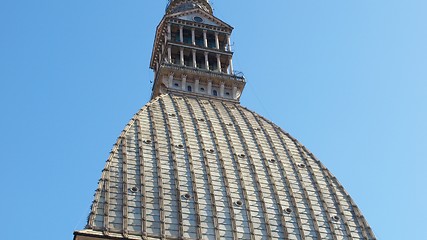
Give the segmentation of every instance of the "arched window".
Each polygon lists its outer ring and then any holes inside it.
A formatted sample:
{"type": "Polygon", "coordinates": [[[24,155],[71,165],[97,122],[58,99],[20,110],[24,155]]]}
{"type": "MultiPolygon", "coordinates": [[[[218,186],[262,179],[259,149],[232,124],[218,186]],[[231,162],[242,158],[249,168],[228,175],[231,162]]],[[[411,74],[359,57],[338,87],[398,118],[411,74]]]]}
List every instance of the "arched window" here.
{"type": "Polygon", "coordinates": [[[187,86],[187,90],[188,92],[192,92],[192,87],[191,86],[187,86]]]}
{"type": "Polygon", "coordinates": [[[213,90],[213,94],[214,96],[218,96],[217,90],[213,90]]]}

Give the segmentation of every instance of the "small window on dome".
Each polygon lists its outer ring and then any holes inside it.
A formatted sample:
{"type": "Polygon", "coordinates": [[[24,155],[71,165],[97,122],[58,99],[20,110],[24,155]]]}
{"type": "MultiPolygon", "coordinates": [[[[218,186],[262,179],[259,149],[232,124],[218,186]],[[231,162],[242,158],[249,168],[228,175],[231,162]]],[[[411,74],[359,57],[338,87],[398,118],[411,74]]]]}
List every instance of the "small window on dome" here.
{"type": "Polygon", "coordinates": [[[181,144],[177,145],[176,146],[176,147],[182,149],[184,146],[181,144]]]}

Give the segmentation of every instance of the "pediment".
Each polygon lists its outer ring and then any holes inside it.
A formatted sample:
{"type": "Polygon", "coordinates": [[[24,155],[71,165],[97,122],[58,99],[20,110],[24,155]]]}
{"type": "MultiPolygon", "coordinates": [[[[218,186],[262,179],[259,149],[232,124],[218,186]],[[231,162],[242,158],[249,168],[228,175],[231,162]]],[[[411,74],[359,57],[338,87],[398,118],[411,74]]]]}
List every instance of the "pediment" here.
{"type": "Polygon", "coordinates": [[[169,17],[171,17],[187,21],[204,24],[219,27],[230,29],[234,29],[232,27],[219,19],[209,14],[202,10],[198,9],[193,9],[191,10],[177,13],[169,15],[169,17]]]}

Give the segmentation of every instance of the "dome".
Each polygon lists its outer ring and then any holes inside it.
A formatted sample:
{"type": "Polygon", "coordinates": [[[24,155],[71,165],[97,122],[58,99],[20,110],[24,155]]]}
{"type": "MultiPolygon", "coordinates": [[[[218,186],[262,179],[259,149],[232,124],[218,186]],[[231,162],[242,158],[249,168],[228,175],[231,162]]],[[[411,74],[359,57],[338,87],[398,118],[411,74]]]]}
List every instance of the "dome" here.
{"type": "Polygon", "coordinates": [[[113,239],[376,239],[357,206],[338,181],[320,161],[295,139],[268,120],[236,103],[220,100],[168,93],[159,96],[152,100],[137,113],[126,126],[114,147],[104,169],[96,191],[86,229],[75,233],[85,239],[94,239],[98,237],[113,239]]]}

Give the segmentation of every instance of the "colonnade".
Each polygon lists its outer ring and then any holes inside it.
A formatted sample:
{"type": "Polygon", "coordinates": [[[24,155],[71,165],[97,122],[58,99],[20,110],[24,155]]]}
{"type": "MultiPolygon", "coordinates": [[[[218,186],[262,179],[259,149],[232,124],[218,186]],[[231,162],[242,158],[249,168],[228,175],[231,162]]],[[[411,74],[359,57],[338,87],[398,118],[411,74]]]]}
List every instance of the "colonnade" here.
{"type": "MultiPolygon", "coordinates": [[[[202,47],[206,48],[208,51],[203,51],[192,49],[190,54],[192,59],[190,63],[185,61],[185,50],[188,48],[180,47],[178,51],[175,46],[168,44],[167,49],[167,57],[166,61],[170,63],[197,68],[205,69],[211,71],[215,71],[223,73],[232,74],[234,72],[232,64],[232,56],[227,54],[213,53],[207,49],[215,49],[221,51],[231,52],[230,34],[225,34],[226,44],[220,40],[220,32],[213,32],[214,38],[214,44],[213,46],[209,44],[208,30],[203,30],[203,43],[202,47]],[[215,66],[212,62],[213,60],[216,64],[216,69],[211,69],[215,66]],[[222,63],[227,64],[223,70],[222,63]],[[198,59],[202,59],[203,62],[198,62],[198,59]],[[179,50],[178,56],[175,56],[179,50]],[[202,55],[197,53],[202,52],[202,55]],[[221,45],[223,46],[221,50],[221,45]]],[[[184,30],[189,30],[178,24],[179,33],[174,32],[179,38],[174,40],[180,43],[190,44],[194,46],[200,46],[198,39],[196,37],[196,28],[191,28],[191,43],[184,40],[184,30]]],[[[168,23],[167,28],[166,40],[173,42],[172,39],[172,24],[168,23]]]]}

